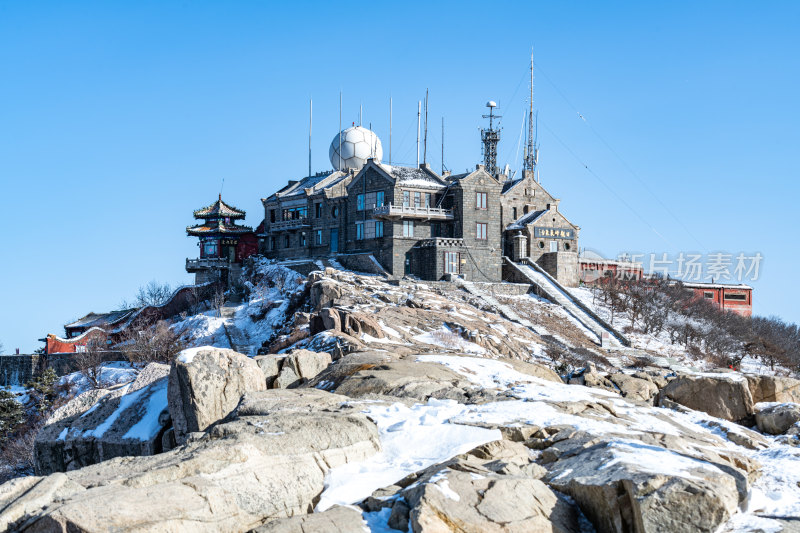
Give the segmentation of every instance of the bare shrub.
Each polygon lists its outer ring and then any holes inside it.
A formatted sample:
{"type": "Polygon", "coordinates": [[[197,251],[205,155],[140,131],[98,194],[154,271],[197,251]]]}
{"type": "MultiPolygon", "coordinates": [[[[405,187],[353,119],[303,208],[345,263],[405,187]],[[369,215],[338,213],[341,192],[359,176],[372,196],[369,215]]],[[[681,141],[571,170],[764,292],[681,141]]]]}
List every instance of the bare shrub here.
{"type": "Polygon", "coordinates": [[[131,328],[126,332],[122,341],[119,346],[125,355],[131,363],[145,363],[153,362],[168,363],[181,351],[186,347],[186,343],[181,339],[180,335],[173,330],[166,321],[159,321],[154,324],[145,324],[135,328],[131,328]]]}
{"type": "Polygon", "coordinates": [[[455,332],[448,329],[439,329],[432,332],[431,335],[436,342],[442,346],[450,349],[457,350],[461,348],[462,342],[462,337],[455,332]]]}
{"type": "Polygon", "coordinates": [[[552,366],[555,372],[560,375],[565,375],[570,373],[576,369],[584,366],[583,361],[571,353],[567,349],[555,344],[549,344],[545,349],[545,354],[551,361],[552,366]]]}
{"type": "Polygon", "coordinates": [[[102,370],[102,364],[104,361],[104,353],[107,347],[105,342],[98,340],[91,340],[83,347],[81,347],[81,351],[76,352],[73,358],[77,367],[79,372],[86,378],[91,388],[96,389],[103,388],[102,378],[101,374],[102,370]]]}

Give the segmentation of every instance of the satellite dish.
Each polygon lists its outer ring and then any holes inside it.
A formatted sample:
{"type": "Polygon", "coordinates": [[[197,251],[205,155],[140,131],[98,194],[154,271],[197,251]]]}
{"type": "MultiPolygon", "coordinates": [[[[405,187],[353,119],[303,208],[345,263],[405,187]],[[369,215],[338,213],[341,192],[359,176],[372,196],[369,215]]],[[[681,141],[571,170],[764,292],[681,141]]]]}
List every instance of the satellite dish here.
{"type": "Polygon", "coordinates": [[[486,107],[493,108],[497,107],[497,106],[496,102],[490,100],[490,101],[487,102],[486,107]]]}

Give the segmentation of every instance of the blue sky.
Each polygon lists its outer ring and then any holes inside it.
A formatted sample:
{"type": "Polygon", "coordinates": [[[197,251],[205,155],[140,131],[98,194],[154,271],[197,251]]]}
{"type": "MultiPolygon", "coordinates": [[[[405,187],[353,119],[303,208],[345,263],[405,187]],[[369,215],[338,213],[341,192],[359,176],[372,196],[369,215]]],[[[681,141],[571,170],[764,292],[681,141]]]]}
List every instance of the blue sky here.
{"type": "Polygon", "coordinates": [[[517,146],[527,97],[527,66],[532,46],[537,64],[534,100],[540,116],[540,181],[562,201],[560,210],[581,227],[580,244],[612,258],[622,251],[668,253],[759,252],[764,256],[754,298],[756,313],[800,322],[795,266],[799,261],[797,160],[800,70],[799,3],[667,2],[372,3],[162,2],[0,2],[0,188],[7,212],[2,251],[0,339],[6,350],[32,351],[47,332],[63,333],[62,324],[88,312],[111,310],[151,279],[178,284],[191,282],[183,261],[197,254],[196,243],[184,234],[193,210],[214,201],[224,180],[223,198],[248,212],[247,223],[255,227],[263,215],[259,199],[307,171],[308,99],[314,97],[313,170],[329,169],[328,146],[337,130],[339,90],[343,92],[345,125],[358,120],[359,105],[388,150],[389,97],[394,98],[393,162],[414,164],[417,101],[430,89],[429,159],[435,170],[441,167],[441,119],[445,119],[445,165],[460,172],[481,161],[479,133],[486,100],[497,100],[504,120],[499,162],[518,168],[517,146]]]}

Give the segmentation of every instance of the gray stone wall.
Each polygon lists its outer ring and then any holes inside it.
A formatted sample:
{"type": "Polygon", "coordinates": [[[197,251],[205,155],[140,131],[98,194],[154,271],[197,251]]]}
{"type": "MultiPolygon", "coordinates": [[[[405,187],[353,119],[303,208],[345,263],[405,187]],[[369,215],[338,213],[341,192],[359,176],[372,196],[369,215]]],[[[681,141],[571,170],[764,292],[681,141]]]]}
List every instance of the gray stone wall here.
{"type": "Polygon", "coordinates": [[[557,252],[555,253],[548,253],[542,254],[536,262],[562,285],[568,287],[577,287],[579,283],[577,252],[557,252]]]}
{"type": "MultiPolygon", "coordinates": [[[[55,354],[36,354],[0,355],[0,386],[21,386],[38,376],[48,367],[53,368],[56,374],[60,376],[74,372],[78,370],[74,353],[57,353],[55,354]]],[[[112,361],[127,360],[122,352],[114,351],[108,351],[103,354],[102,361],[112,361]]]]}

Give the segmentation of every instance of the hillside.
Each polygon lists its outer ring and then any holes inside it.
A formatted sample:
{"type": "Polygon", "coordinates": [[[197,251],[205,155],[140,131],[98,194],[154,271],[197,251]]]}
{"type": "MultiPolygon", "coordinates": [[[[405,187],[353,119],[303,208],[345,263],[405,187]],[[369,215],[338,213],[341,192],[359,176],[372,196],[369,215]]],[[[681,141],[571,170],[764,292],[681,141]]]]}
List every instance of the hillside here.
{"type": "MultiPolygon", "coordinates": [[[[397,281],[330,268],[303,276],[280,265],[259,261],[250,273],[245,302],[181,319],[171,327],[196,347],[186,350],[169,365],[151,363],[111,388],[84,391],[55,413],[36,439],[37,476],[18,478],[0,486],[0,525],[20,531],[92,531],[112,529],[148,531],[557,531],[562,532],[687,531],[751,532],[797,531],[800,512],[800,382],[784,375],[786,368],[768,369],[755,358],[743,358],[740,372],[717,368],[662,331],[655,336],[630,328],[631,347],[601,348],[595,335],[561,307],[528,294],[524,286],[397,281]]],[[[573,293],[609,322],[613,311],[586,288],[573,293]]],[[[629,316],[616,314],[614,326],[622,328],[629,316]]]]}

